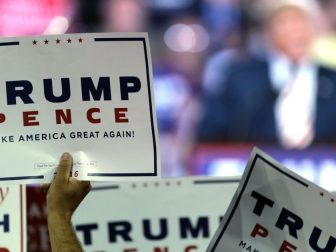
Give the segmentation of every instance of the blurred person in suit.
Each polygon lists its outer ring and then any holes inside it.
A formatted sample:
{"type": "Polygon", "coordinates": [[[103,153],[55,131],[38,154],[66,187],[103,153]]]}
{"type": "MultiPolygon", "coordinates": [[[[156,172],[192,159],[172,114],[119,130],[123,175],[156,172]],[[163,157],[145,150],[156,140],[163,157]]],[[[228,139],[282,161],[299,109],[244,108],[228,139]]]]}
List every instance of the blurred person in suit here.
{"type": "Polygon", "coordinates": [[[336,73],[332,70],[317,64],[311,56],[311,47],[316,35],[314,27],[315,14],[318,9],[315,2],[308,0],[281,0],[277,1],[260,1],[264,14],[263,23],[266,45],[264,56],[258,55],[252,55],[238,59],[232,60],[223,82],[217,92],[209,96],[205,100],[204,116],[200,124],[199,135],[199,141],[260,142],[281,143],[285,148],[294,149],[303,149],[316,142],[330,142],[336,140],[336,82],[336,73]]]}

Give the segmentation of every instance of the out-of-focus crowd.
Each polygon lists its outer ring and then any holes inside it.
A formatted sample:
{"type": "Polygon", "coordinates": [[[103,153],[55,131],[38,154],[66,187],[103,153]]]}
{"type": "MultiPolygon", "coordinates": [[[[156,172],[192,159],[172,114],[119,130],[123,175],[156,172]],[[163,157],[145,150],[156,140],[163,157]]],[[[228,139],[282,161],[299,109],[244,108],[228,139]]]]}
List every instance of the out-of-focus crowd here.
{"type": "Polygon", "coordinates": [[[163,170],[166,175],[181,175],[186,173],[193,148],[202,143],[242,142],[257,143],[271,143],[287,149],[305,149],[316,143],[336,143],[336,0],[134,0],[0,0],[0,35],[7,36],[83,32],[129,32],[144,31],[149,32],[154,72],[154,81],[163,170]]]}

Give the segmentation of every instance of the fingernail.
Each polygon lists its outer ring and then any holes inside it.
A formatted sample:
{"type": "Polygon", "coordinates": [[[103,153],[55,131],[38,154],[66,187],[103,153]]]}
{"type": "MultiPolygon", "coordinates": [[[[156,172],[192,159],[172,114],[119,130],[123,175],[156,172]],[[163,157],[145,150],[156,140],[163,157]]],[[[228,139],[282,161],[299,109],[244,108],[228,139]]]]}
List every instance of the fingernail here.
{"type": "Polygon", "coordinates": [[[62,154],[61,159],[65,160],[69,160],[70,158],[70,154],[66,152],[62,154]]]}

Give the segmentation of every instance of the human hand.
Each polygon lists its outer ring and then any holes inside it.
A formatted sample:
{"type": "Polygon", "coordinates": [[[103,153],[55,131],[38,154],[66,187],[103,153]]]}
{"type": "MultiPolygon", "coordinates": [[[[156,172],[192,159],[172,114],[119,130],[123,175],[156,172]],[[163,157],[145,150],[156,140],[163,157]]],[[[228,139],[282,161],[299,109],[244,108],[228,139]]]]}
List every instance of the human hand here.
{"type": "Polygon", "coordinates": [[[56,216],[64,219],[70,222],[72,215],[78,206],[88,193],[91,189],[91,185],[89,181],[80,181],[74,178],[70,177],[70,174],[73,162],[72,156],[68,153],[64,153],[61,158],[59,164],[55,178],[49,187],[47,195],[47,203],[48,217],[54,217],[56,216]]]}

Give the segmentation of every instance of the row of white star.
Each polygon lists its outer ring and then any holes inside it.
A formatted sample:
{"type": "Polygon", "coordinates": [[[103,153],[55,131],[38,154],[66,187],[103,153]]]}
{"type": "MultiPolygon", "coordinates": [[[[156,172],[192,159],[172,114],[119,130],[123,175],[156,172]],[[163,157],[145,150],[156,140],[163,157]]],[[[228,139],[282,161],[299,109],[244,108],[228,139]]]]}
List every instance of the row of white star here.
{"type": "MultiPolygon", "coordinates": [[[[73,43],[71,42],[75,41],[73,42],[78,41],[78,43],[82,43],[83,41],[83,39],[81,38],[74,40],[73,40],[69,38],[66,40],[65,40],[68,44],[73,43]]],[[[46,39],[47,40],[41,41],[41,43],[46,45],[53,42],[54,41],[50,40],[46,39]]],[[[60,44],[62,42],[61,40],[57,38],[55,41],[56,44],[60,44]]],[[[34,45],[36,45],[40,42],[36,40],[33,40],[32,43],[34,45]]]]}

